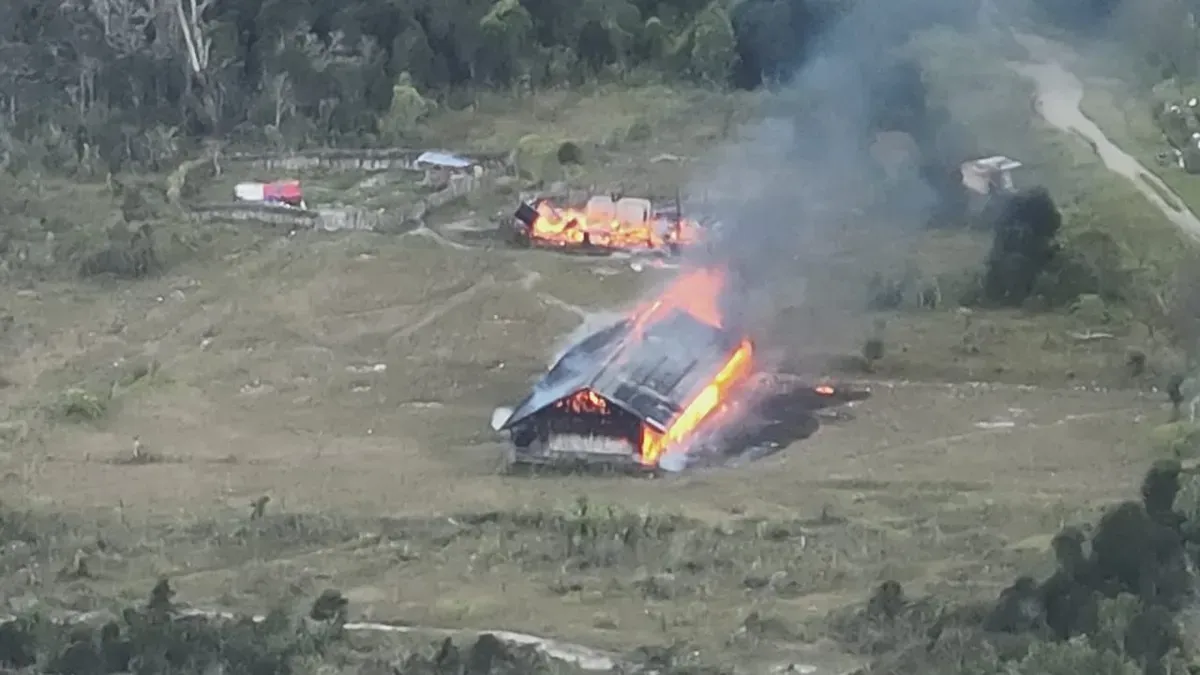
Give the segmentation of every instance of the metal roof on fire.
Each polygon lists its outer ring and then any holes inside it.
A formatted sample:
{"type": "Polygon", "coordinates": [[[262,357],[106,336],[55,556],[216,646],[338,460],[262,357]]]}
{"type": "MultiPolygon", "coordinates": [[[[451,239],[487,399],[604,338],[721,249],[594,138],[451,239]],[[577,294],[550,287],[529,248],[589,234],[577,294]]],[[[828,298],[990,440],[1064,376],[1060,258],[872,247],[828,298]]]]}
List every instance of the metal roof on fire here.
{"type": "Polygon", "coordinates": [[[741,342],[736,334],[707,324],[683,311],[676,312],[646,327],[641,335],[632,336],[632,321],[627,319],[593,334],[570,348],[534,387],[532,393],[520,403],[499,430],[507,429],[583,389],[589,389],[661,432],[665,431],[683,409],[720,370],[741,342]]]}

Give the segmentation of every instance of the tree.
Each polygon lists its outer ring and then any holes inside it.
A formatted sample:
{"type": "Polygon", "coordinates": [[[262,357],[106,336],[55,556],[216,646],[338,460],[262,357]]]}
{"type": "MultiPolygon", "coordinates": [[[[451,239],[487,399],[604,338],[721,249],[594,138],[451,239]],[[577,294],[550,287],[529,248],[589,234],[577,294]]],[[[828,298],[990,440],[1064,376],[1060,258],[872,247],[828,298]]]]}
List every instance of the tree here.
{"type": "Polygon", "coordinates": [[[529,42],[534,30],[532,16],[515,0],[498,0],[491,9],[479,22],[483,46],[476,58],[476,73],[485,79],[504,84],[510,82],[522,68],[520,62],[530,54],[529,42]]]}
{"type": "Polygon", "coordinates": [[[392,100],[387,115],[380,121],[380,130],[387,139],[393,142],[401,142],[409,138],[418,122],[432,110],[432,104],[418,92],[407,73],[402,73],[393,88],[392,100]]]}
{"type": "Polygon", "coordinates": [[[1114,17],[1115,25],[1125,37],[1126,44],[1150,70],[1152,78],[1189,80],[1197,76],[1200,63],[1200,34],[1197,30],[1195,13],[1181,0],[1146,0],[1142,2],[1124,3],[1114,17]]]}
{"type": "Polygon", "coordinates": [[[578,54],[584,65],[593,73],[616,61],[617,53],[612,34],[601,20],[588,20],[581,28],[579,32],[577,47],[578,54]]]}
{"type": "Polygon", "coordinates": [[[670,32],[659,17],[650,17],[646,21],[639,34],[639,39],[636,54],[639,60],[648,61],[660,61],[666,54],[670,37],[670,32]]]}
{"type": "Polygon", "coordinates": [[[641,39],[644,26],[642,15],[637,6],[625,0],[611,0],[607,5],[607,16],[605,24],[612,37],[616,51],[620,60],[627,63],[633,61],[636,52],[642,44],[641,39]]]}
{"type": "Polygon", "coordinates": [[[1062,223],[1062,217],[1048,191],[1041,187],[1014,195],[1004,195],[993,224],[993,243],[987,259],[983,286],[984,298],[993,303],[1009,306],[1018,306],[1031,296],[1038,278],[1055,259],[1058,253],[1057,235],[1062,223]]]}
{"type": "Polygon", "coordinates": [[[729,17],[722,8],[714,4],[700,14],[693,29],[690,66],[694,74],[709,84],[722,85],[728,83],[736,58],[736,38],[729,17]]]}
{"type": "Polygon", "coordinates": [[[724,86],[741,58],[743,70],[753,70],[756,87],[764,72],[780,76],[806,52],[804,45],[824,24],[825,16],[849,0],[747,0],[736,5],[734,22],[722,4],[704,0],[435,0],[299,0],[67,0],[57,3],[11,0],[0,7],[0,118],[5,119],[6,149],[22,147],[36,135],[36,156],[73,171],[100,161],[111,170],[129,166],[157,142],[149,136],[175,130],[179,147],[236,130],[245,140],[315,140],[323,143],[374,133],[394,100],[393,86],[403,72],[416,91],[435,96],[461,95],[465,87],[508,86],[517,78],[548,85],[562,84],[612,67],[656,69],[724,86]]]}
{"type": "Polygon", "coordinates": [[[440,61],[440,57],[431,46],[424,30],[419,23],[414,21],[408,24],[392,42],[390,51],[391,59],[389,66],[390,73],[408,72],[416,85],[422,88],[432,88],[437,84],[445,81],[447,74],[444,62],[440,61]]]}
{"type": "Polygon", "coordinates": [[[1174,342],[1180,347],[1187,359],[1190,367],[1200,362],[1200,266],[1194,256],[1190,256],[1177,269],[1167,298],[1156,298],[1157,302],[1163,305],[1162,309],[1174,342]]]}
{"type": "Polygon", "coordinates": [[[796,42],[793,38],[791,22],[792,10],[784,0],[748,0],[735,6],[731,17],[736,37],[737,67],[733,75],[734,82],[738,87],[751,88],[759,86],[762,82],[777,79],[794,65],[798,56],[795,51],[796,42]]]}

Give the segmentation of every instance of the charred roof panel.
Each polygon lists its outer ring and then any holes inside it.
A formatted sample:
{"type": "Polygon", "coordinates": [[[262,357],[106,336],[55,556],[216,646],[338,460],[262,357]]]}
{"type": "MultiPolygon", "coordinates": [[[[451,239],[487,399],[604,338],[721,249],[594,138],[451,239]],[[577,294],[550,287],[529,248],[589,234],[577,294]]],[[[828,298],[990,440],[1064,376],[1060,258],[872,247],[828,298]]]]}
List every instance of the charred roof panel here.
{"type": "Polygon", "coordinates": [[[685,312],[679,311],[647,327],[645,334],[639,339],[629,339],[592,381],[591,388],[605,398],[637,415],[653,426],[664,431],[682,409],[718,371],[737,343],[730,334],[700,321],[685,312]]]}
{"type": "Polygon", "coordinates": [[[512,425],[567,397],[588,386],[607,360],[620,345],[628,328],[628,321],[622,321],[594,333],[568,349],[545,375],[534,385],[533,390],[514,410],[502,428],[508,428],[512,425]]]}
{"type": "Polygon", "coordinates": [[[665,430],[683,408],[721,368],[739,342],[734,335],[700,321],[685,312],[678,311],[664,319],[651,324],[641,337],[630,336],[627,321],[592,335],[568,350],[513,413],[503,428],[507,428],[581,389],[588,388],[660,430],[665,430]]]}

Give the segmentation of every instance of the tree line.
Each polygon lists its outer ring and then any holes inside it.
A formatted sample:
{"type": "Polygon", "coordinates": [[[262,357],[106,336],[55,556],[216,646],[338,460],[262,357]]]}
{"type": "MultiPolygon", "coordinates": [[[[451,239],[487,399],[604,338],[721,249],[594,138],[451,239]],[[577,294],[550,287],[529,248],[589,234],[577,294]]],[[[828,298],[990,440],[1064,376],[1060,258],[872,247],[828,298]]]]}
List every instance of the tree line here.
{"type": "Polygon", "coordinates": [[[381,129],[378,121],[398,99],[417,98],[456,107],[481,87],[535,90],[643,69],[720,86],[755,87],[786,72],[804,57],[806,45],[843,11],[849,0],[753,0],[728,8],[726,3],[698,0],[292,0],[69,0],[59,3],[13,0],[0,7],[0,152],[9,164],[16,155],[31,156],[50,166],[79,162],[105,165],[110,170],[164,156],[191,138],[212,137],[345,143],[370,142],[381,129]]]}
{"type": "MultiPolygon", "coordinates": [[[[431,104],[460,108],[481,88],[510,89],[519,93],[641,71],[718,86],[752,88],[783,79],[829,40],[853,40],[868,47],[899,24],[919,24],[972,16],[980,3],[934,0],[902,4],[871,0],[353,0],[71,0],[55,3],[14,0],[0,6],[0,160],[9,167],[24,160],[41,166],[114,170],[173,156],[184,143],[206,137],[295,145],[400,142],[416,117],[431,104]],[[874,18],[829,39],[830,28],[865,4],[874,18]]],[[[1048,17],[1076,28],[1101,23],[1133,3],[1116,0],[1034,0],[1048,17]]],[[[1187,35],[1174,39],[1146,39],[1159,50],[1180,49],[1187,35]]],[[[1190,4],[1193,0],[1146,0],[1156,11],[1190,4]]],[[[1163,35],[1185,23],[1158,21],[1163,35]]],[[[1185,57],[1159,55],[1148,58],[1180,63],[1185,57]]]]}

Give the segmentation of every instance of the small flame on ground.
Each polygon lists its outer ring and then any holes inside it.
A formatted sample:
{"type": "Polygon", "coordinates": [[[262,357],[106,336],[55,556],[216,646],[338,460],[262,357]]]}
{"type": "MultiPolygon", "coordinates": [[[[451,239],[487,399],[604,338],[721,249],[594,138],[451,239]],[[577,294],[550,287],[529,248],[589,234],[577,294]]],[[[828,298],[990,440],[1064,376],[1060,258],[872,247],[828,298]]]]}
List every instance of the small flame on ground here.
{"type": "Polygon", "coordinates": [[[583,210],[555,208],[548,200],[541,200],[535,206],[538,216],[530,227],[530,237],[536,240],[559,245],[592,246],[617,249],[646,250],[664,249],[670,246],[685,246],[697,242],[700,237],[700,226],[694,221],[682,218],[670,218],[653,215],[638,221],[622,221],[610,215],[590,214],[583,210]]]}

